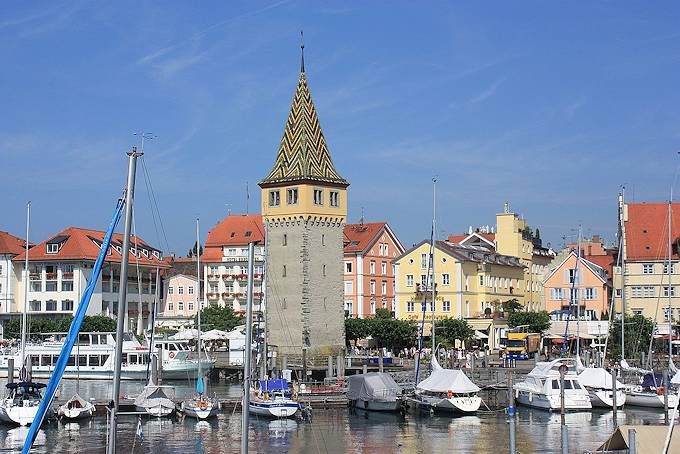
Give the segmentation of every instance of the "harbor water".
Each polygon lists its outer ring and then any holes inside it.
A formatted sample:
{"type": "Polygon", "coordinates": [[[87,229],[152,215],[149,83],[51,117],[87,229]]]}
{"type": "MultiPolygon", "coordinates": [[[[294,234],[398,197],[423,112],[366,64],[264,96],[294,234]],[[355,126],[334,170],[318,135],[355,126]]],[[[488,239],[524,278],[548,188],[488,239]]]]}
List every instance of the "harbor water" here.
{"type": "MultiPolygon", "coordinates": [[[[405,415],[342,409],[314,409],[311,423],[292,420],[266,420],[251,415],[250,452],[265,453],[279,452],[302,453],[354,453],[373,452],[382,454],[455,452],[466,453],[509,452],[509,428],[507,416],[501,411],[481,412],[475,416],[454,417],[422,415],[411,411],[405,415]]],[[[119,453],[238,453],[240,449],[240,412],[226,409],[213,420],[199,422],[188,418],[156,419],[142,418],[142,438],[136,436],[138,416],[121,416],[118,426],[119,453]]],[[[105,451],[106,433],[106,418],[102,414],[89,421],[74,423],[51,422],[42,426],[35,445],[35,453],[101,453],[105,451]]],[[[522,453],[555,453],[561,451],[560,414],[520,407],[517,414],[516,435],[518,451],[522,453]]],[[[592,412],[570,413],[565,416],[569,434],[569,453],[598,448],[614,430],[613,414],[599,409],[592,412]]],[[[663,412],[630,407],[618,412],[618,424],[663,423],[663,412]]],[[[19,452],[27,429],[0,425],[0,451],[5,452],[19,452]]],[[[110,397],[110,381],[80,381],[81,394],[101,401],[110,397]]],[[[222,397],[240,395],[240,386],[221,383],[208,391],[222,397]]],[[[178,398],[192,393],[192,384],[188,382],[166,383],[176,386],[178,398]]],[[[142,388],[139,382],[122,382],[122,394],[134,395],[142,388]]],[[[74,392],[76,383],[70,380],[63,382],[61,398],[66,399],[74,392]]]]}

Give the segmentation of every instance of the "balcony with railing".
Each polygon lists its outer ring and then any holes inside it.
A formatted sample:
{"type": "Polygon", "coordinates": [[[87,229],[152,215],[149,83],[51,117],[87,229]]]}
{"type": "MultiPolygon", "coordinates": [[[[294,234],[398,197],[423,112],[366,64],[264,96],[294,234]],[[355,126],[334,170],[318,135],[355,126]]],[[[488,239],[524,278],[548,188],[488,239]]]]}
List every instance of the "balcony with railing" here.
{"type": "Polygon", "coordinates": [[[208,292],[207,294],[207,298],[211,300],[215,300],[218,299],[220,294],[218,293],[212,292],[208,292]]]}
{"type": "Polygon", "coordinates": [[[219,274],[208,274],[207,276],[208,280],[213,281],[219,280],[220,276],[219,274]]]}

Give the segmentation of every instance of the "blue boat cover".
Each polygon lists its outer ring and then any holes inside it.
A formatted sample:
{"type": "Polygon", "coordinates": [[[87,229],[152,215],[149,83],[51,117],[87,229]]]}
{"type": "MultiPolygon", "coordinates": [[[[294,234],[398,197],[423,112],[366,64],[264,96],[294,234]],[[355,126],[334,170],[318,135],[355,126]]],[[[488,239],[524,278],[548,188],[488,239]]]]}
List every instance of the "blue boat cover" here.
{"type": "Polygon", "coordinates": [[[278,390],[288,391],[289,389],[287,380],[283,379],[271,379],[267,380],[260,380],[261,387],[262,391],[280,391],[278,390]]]}
{"type": "Polygon", "coordinates": [[[663,378],[662,374],[657,374],[647,373],[643,378],[641,386],[644,387],[659,387],[663,386],[663,378]]]}
{"type": "Polygon", "coordinates": [[[76,312],[53,371],[48,382],[46,391],[26,437],[22,450],[22,454],[28,454],[46,414],[51,405],[56,391],[64,372],[72,349],[76,341],[86,313],[93,292],[99,277],[103,263],[110,245],[112,235],[119,220],[124,206],[124,201],[119,199],[108,229],[102,243],[99,254],[95,263],[81,299],[77,307],[76,312]]]}

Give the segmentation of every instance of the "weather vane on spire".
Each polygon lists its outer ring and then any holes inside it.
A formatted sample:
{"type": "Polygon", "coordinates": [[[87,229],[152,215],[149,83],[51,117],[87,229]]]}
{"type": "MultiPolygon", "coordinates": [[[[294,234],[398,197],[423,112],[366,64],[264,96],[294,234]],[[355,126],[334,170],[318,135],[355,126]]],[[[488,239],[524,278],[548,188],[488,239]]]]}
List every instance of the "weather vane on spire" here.
{"type": "Polygon", "coordinates": [[[303,73],[305,72],[304,59],[304,35],[302,29],[301,32],[301,72],[303,73]]]}

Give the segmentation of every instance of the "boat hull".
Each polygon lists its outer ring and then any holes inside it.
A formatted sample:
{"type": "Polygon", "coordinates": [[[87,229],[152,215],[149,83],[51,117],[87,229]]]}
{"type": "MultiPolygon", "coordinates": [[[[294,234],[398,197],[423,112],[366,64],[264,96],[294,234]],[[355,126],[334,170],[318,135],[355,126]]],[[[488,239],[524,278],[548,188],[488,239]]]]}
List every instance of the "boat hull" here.
{"type": "Polygon", "coordinates": [[[0,420],[7,423],[23,426],[27,426],[33,423],[38,410],[38,406],[29,406],[25,407],[21,406],[13,406],[9,407],[3,406],[0,409],[0,420]]]}
{"type": "Polygon", "coordinates": [[[478,396],[453,397],[449,398],[441,398],[433,396],[421,396],[416,397],[416,403],[425,409],[430,409],[436,412],[440,412],[462,414],[472,414],[477,412],[481,405],[482,399],[478,396]]]}
{"type": "Polygon", "coordinates": [[[251,401],[249,405],[249,412],[256,415],[274,418],[284,418],[293,417],[299,410],[299,404],[292,402],[253,402],[251,401]]]}
{"type": "MultiPolygon", "coordinates": [[[[629,406],[633,406],[653,408],[664,408],[664,396],[656,393],[648,392],[640,392],[632,391],[627,393],[626,394],[626,404],[629,406]]],[[[669,408],[673,408],[676,404],[678,398],[678,394],[668,394],[668,402],[669,408]]]]}
{"type": "MultiPolygon", "coordinates": [[[[539,393],[522,390],[516,391],[516,399],[519,404],[529,407],[543,409],[552,411],[561,409],[561,400],[559,395],[547,395],[543,393],[539,393]]],[[[588,395],[576,396],[565,395],[565,410],[572,411],[580,411],[592,409],[592,404],[588,395]]]]}
{"type": "Polygon", "coordinates": [[[182,406],[182,410],[185,415],[199,420],[205,420],[216,416],[219,410],[217,406],[212,403],[208,403],[208,405],[203,408],[192,403],[188,404],[183,402],[182,406]]]}
{"type": "Polygon", "coordinates": [[[149,406],[136,405],[135,407],[138,412],[141,412],[153,417],[164,417],[169,416],[175,411],[175,407],[171,400],[167,402],[161,403],[149,406]]]}
{"type": "MultiPolygon", "coordinates": [[[[604,389],[592,389],[588,391],[591,401],[592,407],[605,408],[613,408],[613,397],[612,399],[613,392],[612,390],[604,389]]],[[[616,397],[616,402],[617,408],[623,407],[626,402],[627,397],[625,392],[617,390],[616,397]]]]}
{"type": "Polygon", "coordinates": [[[351,406],[357,408],[374,411],[398,411],[401,407],[401,400],[389,401],[367,400],[351,400],[350,403],[351,406]]]}

